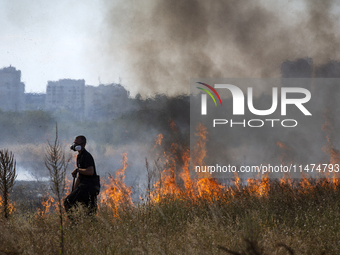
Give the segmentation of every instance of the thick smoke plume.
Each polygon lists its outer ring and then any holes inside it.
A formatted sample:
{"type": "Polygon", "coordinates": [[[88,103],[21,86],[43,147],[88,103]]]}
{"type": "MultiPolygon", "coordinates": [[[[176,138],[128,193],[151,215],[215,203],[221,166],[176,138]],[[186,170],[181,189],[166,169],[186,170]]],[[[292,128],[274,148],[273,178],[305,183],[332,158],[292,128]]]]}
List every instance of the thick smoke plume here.
{"type": "Polygon", "coordinates": [[[243,1],[200,1],[194,0],[154,1],[150,0],[141,2],[137,1],[119,1],[114,4],[107,0],[106,25],[103,29],[103,33],[105,44],[101,46],[110,66],[122,65],[124,82],[131,90],[132,94],[140,93],[145,96],[160,92],[175,95],[189,92],[189,78],[226,77],[247,77],[251,78],[280,77],[280,66],[283,61],[308,57],[313,59],[313,63],[317,65],[323,64],[331,60],[339,60],[339,40],[337,2],[333,1],[305,1],[283,2],[253,0],[243,1]]]}

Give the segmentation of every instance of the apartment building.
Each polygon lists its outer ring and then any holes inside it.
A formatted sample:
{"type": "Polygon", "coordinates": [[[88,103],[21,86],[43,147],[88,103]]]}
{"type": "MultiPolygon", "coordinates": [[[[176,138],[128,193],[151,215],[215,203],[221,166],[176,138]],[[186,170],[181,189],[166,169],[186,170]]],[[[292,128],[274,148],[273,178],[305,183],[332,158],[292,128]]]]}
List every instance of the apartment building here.
{"type": "Polygon", "coordinates": [[[21,80],[21,71],[16,69],[15,67],[10,66],[0,69],[0,109],[4,111],[19,111],[24,110],[25,100],[25,84],[21,80]]]}
{"type": "Polygon", "coordinates": [[[90,119],[97,120],[105,120],[109,118],[115,118],[122,114],[127,107],[127,100],[129,96],[129,92],[120,84],[114,84],[104,85],[102,84],[98,86],[85,86],[85,102],[86,100],[85,109],[85,116],[90,119]]]}
{"type": "Polygon", "coordinates": [[[65,113],[80,119],[86,118],[95,121],[99,121],[117,118],[129,108],[128,102],[129,92],[121,84],[111,84],[107,85],[101,84],[98,86],[85,86],[85,79],[78,80],[70,79],[61,79],[57,81],[48,81],[46,89],[46,93],[25,93],[25,85],[21,80],[21,71],[11,66],[0,69],[0,110],[6,111],[39,110],[50,111],[56,113],[65,113]]]}
{"type": "Polygon", "coordinates": [[[81,118],[82,118],[84,114],[85,100],[84,102],[85,92],[85,80],[62,79],[58,81],[48,81],[46,92],[46,100],[45,104],[46,110],[53,111],[57,111],[68,110],[81,118]]]}

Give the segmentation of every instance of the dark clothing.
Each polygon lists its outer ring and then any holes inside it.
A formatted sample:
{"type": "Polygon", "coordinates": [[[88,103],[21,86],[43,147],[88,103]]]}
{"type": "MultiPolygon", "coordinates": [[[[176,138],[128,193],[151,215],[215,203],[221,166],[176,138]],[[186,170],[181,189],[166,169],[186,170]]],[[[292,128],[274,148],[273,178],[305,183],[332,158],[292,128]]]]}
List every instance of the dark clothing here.
{"type": "Polygon", "coordinates": [[[64,201],[64,205],[66,212],[67,212],[78,203],[80,203],[84,206],[89,209],[89,214],[93,214],[96,212],[97,208],[97,193],[95,187],[90,183],[85,182],[81,182],[77,188],[72,192],[68,195],[64,201]]]}
{"type": "Polygon", "coordinates": [[[76,203],[80,203],[89,209],[89,213],[95,213],[97,208],[97,196],[99,192],[99,189],[97,181],[99,177],[97,175],[94,160],[92,156],[88,151],[84,149],[81,153],[77,155],[77,167],[80,168],[85,169],[89,167],[93,166],[94,170],[94,174],[91,176],[84,175],[79,173],[79,177],[80,183],[77,188],[72,191],[65,199],[64,202],[65,210],[68,212],[76,203]]]}
{"type": "Polygon", "coordinates": [[[79,178],[81,182],[85,179],[90,179],[96,176],[96,169],[93,157],[92,156],[85,148],[81,153],[77,155],[77,167],[80,168],[85,169],[91,166],[93,166],[94,170],[94,172],[93,176],[84,175],[79,173],[79,178]]]}

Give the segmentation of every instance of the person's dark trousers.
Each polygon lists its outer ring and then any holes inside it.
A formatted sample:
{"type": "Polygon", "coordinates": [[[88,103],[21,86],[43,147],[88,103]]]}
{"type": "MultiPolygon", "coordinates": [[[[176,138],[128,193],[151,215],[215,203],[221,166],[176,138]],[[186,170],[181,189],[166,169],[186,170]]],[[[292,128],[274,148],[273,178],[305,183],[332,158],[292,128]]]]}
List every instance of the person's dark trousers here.
{"type": "Polygon", "coordinates": [[[91,185],[81,182],[78,187],[65,198],[64,202],[64,206],[67,213],[69,213],[72,208],[78,204],[76,203],[81,203],[84,207],[88,209],[88,214],[93,216],[96,212],[97,208],[97,197],[95,188],[91,185]]]}

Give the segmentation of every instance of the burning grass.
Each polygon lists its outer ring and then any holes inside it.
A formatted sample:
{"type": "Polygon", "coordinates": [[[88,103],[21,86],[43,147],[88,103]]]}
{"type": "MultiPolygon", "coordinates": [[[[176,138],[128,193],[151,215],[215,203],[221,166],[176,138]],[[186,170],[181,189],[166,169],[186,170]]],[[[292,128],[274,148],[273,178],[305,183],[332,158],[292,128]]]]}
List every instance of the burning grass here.
{"type": "Polygon", "coordinates": [[[126,208],[133,206],[131,195],[132,192],[130,187],[129,187],[124,183],[125,175],[125,171],[128,165],[127,162],[128,158],[126,153],[124,153],[122,161],[122,167],[116,171],[116,178],[111,175],[109,176],[109,180],[103,184],[104,188],[100,195],[99,200],[99,210],[107,212],[105,213],[111,214],[115,217],[117,217],[120,210],[125,211],[126,208]]]}
{"type": "MultiPolygon", "coordinates": [[[[66,222],[65,227],[65,250],[67,254],[109,254],[113,253],[124,254],[193,254],[197,253],[208,254],[226,254],[225,249],[241,253],[253,245],[259,251],[264,250],[263,254],[288,254],[286,246],[291,249],[297,254],[320,254],[324,251],[328,254],[338,254],[338,236],[340,232],[340,205],[339,201],[340,193],[336,185],[325,179],[314,182],[309,181],[307,188],[299,182],[283,182],[266,180],[253,183],[246,186],[239,185],[228,189],[217,189],[219,195],[213,200],[208,196],[197,196],[195,200],[187,196],[180,196],[176,193],[162,196],[160,200],[150,203],[142,203],[126,210],[118,210],[114,213],[108,213],[108,208],[100,208],[95,220],[81,216],[81,209],[74,213],[79,215],[79,220],[76,225],[66,222]]],[[[58,249],[58,215],[52,212],[43,216],[38,214],[26,215],[14,212],[8,221],[1,220],[0,245],[0,251],[15,252],[19,254],[55,254],[58,249]]],[[[248,252],[243,254],[257,254],[248,252]]]]}
{"type": "MultiPolygon", "coordinates": [[[[244,186],[237,175],[228,186],[205,176],[196,180],[190,177],[189,166],[190,152],[173,142],[169,151],[164,153],[163,157],[155,162],[155,173],[149,176],[158,176],[146,193],[146,200],[133,203],[131,198],[132,188],[124,183],[125,173],[128,169],[127,155],[123,154],[122,167],[106,181],[99,198],[99,209],[95,218],[85,217],[81,206],[73,215],[78,219],[76,224],[67,221],[64,227],[65,235],[65,254],[72,254],[236,254],[339,254],[338,236],[340,235],[340,189],[336,178],[313,179],[303,178],[299,180],[286,178],[279,180],[272,180],[265,176],[259,180],[249,179],[244,186]]],[[[47,197],[38,212],[26,215],[15,210],[9,220],[0,219],[0,251],[15,254],[55,254],[58,250],[58,214],[54,212],[52,200],[47,197]]],[[[196,162],[202,166],[206,154],[205,145],[207,134],[204,126],[199,126],[197,146],[194,153],[196,162]]],[[[158,135],[156,146],[160,145],[163,137],[158,135]]],[[[279,144],[285,151],[290,149],[285,145],[279,144]]]]}

